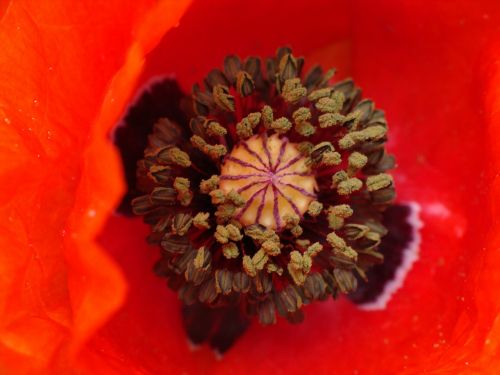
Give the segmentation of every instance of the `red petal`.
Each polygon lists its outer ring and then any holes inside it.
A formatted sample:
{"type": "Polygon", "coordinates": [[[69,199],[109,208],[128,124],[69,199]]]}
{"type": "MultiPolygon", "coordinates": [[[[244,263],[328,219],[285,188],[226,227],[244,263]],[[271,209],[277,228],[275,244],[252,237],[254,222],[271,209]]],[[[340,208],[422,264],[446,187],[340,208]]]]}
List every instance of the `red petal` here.
{"type": "MultiPolygon", "coordinates": [[[[323,1],[281,5],[253,2],[238,6],[229,1],[200,3],[188,14],[182,27],[168,35],[153,56],[147,72],[177,72],[185,84],[198,80],[228,52],[270,54],[277,45],[290,42],[301,53],[316,57],[325,64],[338,65],[332,54],[340,46],[343,66],[352,54],[351,73],[388,113],[392,128],[392,146],[400,162],[398,181],[401,200],[415,199],[423,205],[425,225],[421,259],[387,311],[376,313],[360,312],[345,301],[309,307],[306,324],[294,328],[282,322],[274,328],[253,328],[221,362],[215,362],[206,349],[194,354],[187,352],[179,323],[176,298],[149,272],[157,249],[146,249],[142,239],[148,229],[138,223],[113,219],[102,240],[122,263],[132,291],[126,306],[87,347],[82,356],[88,368],[104,373],[202,372],[214,369],[221,373],[277,371],[296,373],[307,371],[348,373],[448,371],[461,372],[468,365],[472,372],[493,371],[500,365],[491,358],[498,350],[498,299],[494,297],[499,281],[493,270],[498,270],[498,164],[499,144],[498,91],[500,76],[494,65],[499,46],[489,45],[499,18],[499,9],[485,1],[473,8],[467,1],[453,2],[452,7],[396,1],[360,2],[351,10],[323,1]],[[249,19],[255,23],[227,31],[222,25],[241,23],[249,19]],[[278,15],[296,11],[295,16],[282,20],[278,15]],[[122,236],[135,229],[133,238],[122,236]]],[[[113,264],[89,241],[115,201],[121,186],[116,157],[102,138],[116,118],[140,66],[143,50],[147,50],[170,23],[149,18],[147,30],[137,32],[139,44],[125,52],[131,43],[130,25],[139,25],[147,11],[108,2],[100,8],[51,4],[10,4],[0,26],[0,38],[4,53],[0,58],[0,115],[9,126],[1,127],[1,246],[0,308],[2,312],[0,357],[3,363],[19,373],[43,366],[73,331],[73,349],[119,305],[124,287],[113,264]],[[127,63],[113,83],[103,111],[98,115],[103,91],[127,55],[127,63]],[[88,125],[98,116],[99,120],[90,132],[88,125]],[[120,8],[119,21],[113,14],[120,8]]],[[[161,17],[161,3],[150,15],[161,17]]]]}
{"type": "Polygon", "coordinates": [[[2,196],[0,200],[0,272],[0,360],[5,371],[18,374],[44,368],[55,355],[64,356],[75,349],[120,306],[124,297],[125,285],[121,272],[92,240],[99,227],[119,197],[122,187],[118,158],[104,138],[119,115],[142,67],[144,54],[155,45],[166,30],[175,25],[188,1],[140,2],[107,1],[70,3],[58,0],[49,2],[29,1],[10,2],[1,7],[0,42],[2,49],[0,56],[0,160],[1,164],[0,181],[2,196]],[[104,99],[107,106],[99,110],[104,99]]]}
{"type": "Polygon", "coordinates": [[[290,43],[296,50],[328,66],[339,65],[350,71],[369,97],[374,97],[380,107],[386,109],[391,127],[391,148],[398,158],[397,182],[401,201],[417,201],[422,207],[424,225],[421,258],[409,275],[403,289],[398,292],[384,312],[364,312],[344,300],[311,306],[307,310],[305,323],[297,327],[283,322],[272,328],[253,327],[220,362],[215,361],[206,348],[193,354],[188,351],[181,331],[176,297],[148,272],[157,256],[155,250],[142,243],[148,228],[137,222],[113,217],[102,235],[102,242],[121,263],[131,285],[130,297],[125,306],[92,343],[109,357],[127,359],[124,365],[150,373],[216,371],[220,373],[256,373],[274,371],[292,374],[306,371],[321,373],[420,373],[428,371],[477,372],[499,368],[500,364],[491,357],[498,349],[498,298],[494,297],[500,281],[494,274],[499,262],[498,249],[498,182],[493,180],[500,168],[493,160],[500,154],[499,144],[490,145],[499,136],[498,91],[499,75],[491,64],[500,50],[490,45],[500,18],[500,10],[496,2],[486,1],[474,7],[466,0],[447,5],[387,0],[379,2],[357,1],[352,8],[328,2],[300,2],[284,5],[260,1],[236,5],[228,1],[198,3],[186,15],[180,28],[168,34],[150,57],[143,80],[158,73],[176,73],[185,87],[201,78],[211,67],[220,65],[225,53],[254,54],[271,54],[278,45],[290,43]],[[117,235],[125,230],[135,235],[124,238],[117,235]]]}

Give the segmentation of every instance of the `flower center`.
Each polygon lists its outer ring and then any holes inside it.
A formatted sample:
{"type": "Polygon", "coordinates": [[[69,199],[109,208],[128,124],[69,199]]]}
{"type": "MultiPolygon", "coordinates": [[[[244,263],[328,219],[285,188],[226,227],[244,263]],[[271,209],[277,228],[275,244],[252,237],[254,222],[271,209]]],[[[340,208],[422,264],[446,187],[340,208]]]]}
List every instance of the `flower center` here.
{"type": "Polygon", "coordinates": [[[388,126],[383,112],[375,108],[373,101],[361,98],[361,90],[350,80],[332,83],[334,70],[324,71],[317,66],[302,75],[303,59],[294,57],[290,48],[279,48],[274,59],[266,59],[265,68],[260,58],[250,57],[243,61],[235,56],[227,56],[223,69],[213,69],[201,85],[194,85],[191,97],[194,111],[184,109],[189,121],[181,117],[179,122],[160,117],[155,124],[142,160],[137,163],[137,187],[145,193],[132,201],[133,211],[153,227],[147,241],[161,245],[161,257],[154,270],[167,279],[170,287],[178,292],[185,305],[201,304],[215,308],[234,308],[246,317],[257,315],[261,324],[274,324],[278,314],[295,323],[303,319],[302,306],[316,300],[323,301],[330,295],[348,294],[355,291],[359,282],[368,281],[367,270],[384,260],[378,248],[387,231],[381,220],[381,214],[393,201],[395,193],[392,177],[388,172],[394,165],[394,158],[385,152],[388,126]]]}
{"type": "Polygon", "coordinates": [[[268,228],[280,230],[284,227],[287,218],[295,215],[302,217],[309,205],[314,199],[317,183],[306,162],[306,158],[300,153],[295,144],[290,142],[286,137],[279,137],[276,133],[268,138],[264,133],[250,138],[236,146],[225,159],[221,169],[220,187],[226,194],[233,190],[240,194],[246,203],[236,212],[235,217],[244,226],[258,223],[268,228]]]}

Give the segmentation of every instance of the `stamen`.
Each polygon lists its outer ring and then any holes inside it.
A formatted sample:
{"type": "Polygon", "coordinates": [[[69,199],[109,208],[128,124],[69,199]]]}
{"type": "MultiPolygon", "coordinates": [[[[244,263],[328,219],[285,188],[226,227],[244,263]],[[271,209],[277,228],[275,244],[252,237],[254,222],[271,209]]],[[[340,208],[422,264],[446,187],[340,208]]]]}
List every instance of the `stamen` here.
{"type": "Polygon", "coordinates": [[[202,180],[200,184],[200,192],[206,194],[217,188],[219,184],[219,176],[215,175],[213,175],[207,180],[202,180]]]}
{"type": "Polygon", "coordinates": [[[173,163],[183,167],[191,167],[191,162],[188,154],[176,147],[166,149],[166,153],[162,152],[158,153],[157,157],[160,161],[168,163],[173,163]]]}
{"type": "Polygon", "coordinates": [[[287,79],[284,84],[282,92],[282,95],[285,100],[290,103],[294,103],[298,101],[304,97],[307,93],[307,89],[304,86],[303,87],[299,78],[293,78],[291,79],[287,79]]]}
{"type": "Polygon", "coordinates": [[[342,94],[338,92],[338,95],[335,95],[331,98],[324,97],[319,99],[316,103],[315,106],[319,111],[326,113],[335,113],[340,111],[342,107],[344,98],[342,94]]]}
{"type": "Polygon", "coordinates": [[[205,124],[204,125],[206,129],[209,136],[215,137],[219,137],[223,136],[227,134],[227,130],[217,122],[212,120],[206,120],[205,124]]]}
{"type": "Polygon", "coordinates": [[[373,191],[381,190],[382,189],[391,185],[392,185],[393,181],[392,176],[389,175],[385,173],[382,173],[377,175],[367,177],[367,182],[366,182],[368,190],[372,192],[373,191]]]}
{"type": "Polygon", "coordinates": [[[332,88],[330,87],[325,87],[327,88],[318,89],[311,92],[308,96],[308,100],[312,102],[316,101],[322,98],[325,98],[330,97],[330,96],[332,92],[332,88]]]}
{"type": "Polygon", "coordinates": [[[283,134],[287,132],[291,129],[292,125],[290,121],[285,117],[283,117],[276,120],[274,120],[271,124],[271,129],[275,130],[278,134],[283,134]]]}
{"type": "Polygon", "coordinates": [[[355,178],[349,178],[346,180],[342,181],[338,184],[337,189],[338,194],[343,195],[347,195],[359,190],[362,188],[362,181],[357,178],[353,177],[355,178]]]}
{"type": "Polygon", "coordinates": [[[243,97],[245,97],[251,95],[254,89],[255,85],[251,75],[244,71],[240,71],[237,73],[236,80],[236,87],[238,91],[239,94],[243,97]]]}
{"type": "Polygon", "coordinates": [[[200,229],[205,230],[210,228],[210,225],[208,221],[210,214],[206,212],[199,212],[194,216],[193,220],[193,224],[196,228],[200,229]]]}
{"type": "Polygon", "coordinates": [[[323,209],[323,204],[320,202],[316,201],[312,201],[309,205],[308,208],[307,213],[313,217],[316,217],[320,215],[323,209]]]}
{"type": "Polygon", "coordinates": [[[213,97],[216,104],[222,109],[230,112],[234,112],[235,108],[234,98],[231,94],[230,96],[228,87],[223,85],[217,84],[213,89],[213,97]]]}
{"type": "Polygon", "coordinates": [[[227,243],[222,246],[224,256],[228,259],[235,259],[239,256],[239,252],[238,248],[236,244],[232,242],[227,243]]]}
{"type": "Polygon", "coordinates": [[[207,143],[204,139],[197,135],[193,135],[190,140],[194,147],[195,147],[210,157],[214,160],[218,160],[219,158],[223,156],[227,153],[227,149],[222,145],[211,145],[207,143]]]}
{"type": "Polygon", "coordinates": [[[173,185],[178,194],[177,196],[177,200],[184,206],[189,206],[193,198],[193,194],[191,190],[189,189],[190,185],[190,181],[186,178],[180,177],[176,177],[173,185]]]}

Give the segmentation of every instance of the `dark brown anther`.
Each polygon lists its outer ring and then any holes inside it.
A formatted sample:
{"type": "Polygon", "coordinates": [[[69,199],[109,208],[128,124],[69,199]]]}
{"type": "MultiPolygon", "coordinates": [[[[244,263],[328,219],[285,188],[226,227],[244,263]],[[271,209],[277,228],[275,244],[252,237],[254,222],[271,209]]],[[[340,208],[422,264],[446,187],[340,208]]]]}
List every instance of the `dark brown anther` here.
{"type": "Polygon", "coordinates": [[[335,69],[330,69],[326,71],[321,78],[320,82],[318,83],[318,87],[323,87],[327,86],[329,82],[334,76],[336,72],[335,69]]]}
{"type": "Polygon", "coordinates": [[[334,278],[338,286],[340,291],[345,294],[353,292],[357,287],[357,280],[354,275],[351,271],[340,268],[336,268],[333,272],[334,278]]]}
{"type": "Polygon", "coordinates": [[[362,238],[361,237],[357,243],[357,245],[362,249],[371,249],[379,246],[380,242],[381,242],[381,238],[379,234],[375,232],[366,232],[362,238]]]}
{"type": "Polygon", "coordinates": [[[354,81],[351,79],[345,79],[347,80],[340,81],[333,85],[333,89],[334,91],[338,91],[343,93],[345,97],[347,97],[354,91],[355,87],[354,81]]]}
{"type": "Polygon", "coordinates": [[[151,201],[150,197],[149,195],[145,195],[140,197],[139,197],[132,200],[132,209],[135,215],[144,215],[153,209],[155,206],[151,201]]]}
{"type": "Polygon", "coordinates": [[[321,67],[319,65],[315,65],[307,74],[304,80],[304,85],[308,90],[309,92],[316,88],[319,83],[320,83],[322,76],[323,71],[321,67]]]}
{"type": "Polygon", "coordinates": [[[198,286],[206,280],[207,276],[209,276],[211,270],[197,269],[191,264],[193,263],[189,263],[185,272],[185,280],[188,282],[192,283],[197,286],[198,286]]]}
{"type": "Polygon", "coordinates": [[[370,193],[371,201],[375,204],[387,204],[391,202],[395,199],[396,195],[395,188],[391,186],[380,190],[374,191],[370,193]]]}
{"type": "MultiPolygon", "coordinates": [[[[335,267],[341,267],[347,269],[351,269],[356,265],[356,261],[350,258],[343,257],[341,253],[337,255],[332,255],[329,260],[330,260],[330,264],[335,267]]],[[[324,276],[325,281],[326,281],[326,277],[324,276]]]]}
{"type": "Polygon", "coordinates": [[[241,70],[241,64],[240,60],[237,56],[233,55],[230,55],[225,58],[224,63],[224,72],[226,77],[231,85],[235,85],[237,73],[241,70]]]}
{"type": "Polygon", "coordinates": [[[192,284],[189,283],[185,283],[179,290],[179,297],[186,305],[190,305],[194,304],[197,300],[198,289],[192,284]]]}
{"type": "Polygon", "coordinates": [[[165,185],[170,182],[172,181],[172,168],[169,166],[158,165],[154,165],[149,168],[149,170],[148,177],[152,179],[155,183],[165,185]]]}
{"type": "Polygon", "coordinates": [[[144,214],[144,222],[152,226],[156,226],[159,221],[161,221],[166,218],[167,219],[172,217],[174,216],[169,213],[169,207],[165,206],[155,206],[152,210],[144,214]]]}
{"type": "Polygon", "coordinates": [[[280,297],[285,307],[288,312],[294,312],[302,306],[302,299],[296,289],[292,285],[288,285],[285,289],[280,292],[280,297]]]}
{"type": "Polygon", "coordinates": [[[238,272],[233,275],[232,283],[233,282],[232,288],[237,292],[246,293],[249,291],[251,283],[249,278],[246,273],[242,272],[238,272]]]}
{"type": "Polygon", "coordinates": [[[337,283],[334,278],[332,273],[327,270],[323,270],[322,274],[321,275],[326,284],[326,286],[328,293],[332,295],[333,298],[336,298],[338,296],[339,288],[337,283]]]}
{"type": "Polygon", "coordinates": [[[367,161],[367,165],[366,169],[367,169],[376,165],[383,159],[385,155],[385,151],[384,148],[380,148],[374,150],[368,154],[367,155],[368,159],[367,161]]]}
{"type": "Polygon", "coordinates": [[[244,70],[249,73],[253,80],[257,81],[260,77],[261,71],[261,62],[259,58],[257,57],[250,57],[246,59],[245,63],[244,70]]]}
{"type": "Polygon", "coordinates": [[[343,106],[342,111],[343,112],[349,111],[354,103],[360,98],[361,94],[361,90],[355,86],[354,82],[350,79],[349,79],[336,83],[333,87],[334,91],[338,91],[343,93],[345,98],[343,106]]]}
{"type": "Polygon", "coordinates": [[[181,236],[185,235],[190,228],[192,224],[192,216],[189,214],[183,213],[179,213],[175,215],[173,219],[171,229],[172,227],[172,233],[181,236]]]}
{"type": "Polygon", "coordinates": [[[160,163],[177,165],[183,167],[189,167],[191,164],[191,162],[188,154],[176,147],[166,146],[166,147],[159,149],[156,154],[156,158],[160,163]]]}
{"type": "Polygon", "coordinates": [[[205,80],[205,84],[207,88],[207,90],[212,91],[213,89],[216,85],[229,86],[229,82],[223,72],[218,69],[213,69],[213,70],[209,72],[205,80]]]}
{"type": "Polygon", "coordinates": [[[195,285],[199,285],[205,281],[210,275],[211,271],[211,256],[209,251],[204,251],[200,253],[199,249],[196,257],[192,261],[188,263],[185,273],[184,273],[186,281],[191,282],[195,285]],[[201,256],[201,259],[197,259],[201,256]]]}
{"type": "Polygon", "coordinates": [[[161,210],[161,214],[162,212],[161,219],[157,220],[155,224],[149,224],[153,226],[152,227],[153,232],[162,233],[166,232],[167,228],[171,226],[172,222],[173,216],[167,214],[166,210],[162,209],[161,210]]]}
{"type": "Polygon", "coordinates": [[[185,272],[189,263],[192,261],[196,254],[196,252],[194,249],[190,248],[189,250],[179,256],[176,257],[172,259],[169,265],[169,267],[172,271],[178,275],[183,275],[185,272]]]}
{"type": "Polygon", "coordinates": [[[200,302],[210,304],[214,302],[218,296],[218,293],[215,284],[215,279],[213,278],[208,278],[202,285],[199,290],[199,293],[198,298],[200,302]]]}
{"type": "Polygon", "coordinates": [[[177,194],[177,193],[175,189],[166,187],[156,187],[152,192],[150,196],[151,202],[155,204],[166,205],[172,205],[176,204],[177,198],[176,200],[177,194]]]}
{"type": "Polygon", "coordinates": [[[286,46],[284,47],[279,47],[276,52],[276,61],[279,65],[279,63],[283,57],[284,56],[287,54],[291,54],[292,53],[292,49],[290,47],[286,46]]]}
{"type": "Polygon", "coordinates": [[[211,94],[203,92],[198,84],[194,84],[192,91],[193,104],[195,112],[199,115],[205,116],[209,114],[210,110],[213,106],[214,102],[211,94]]]}
{"type": "Polygon", "coordinates": [[[314,147],[310,155],[311,160],[313,164],[317,164],[321,163],[324,154],[327,153],[332,152],[335,150],[330,142],[322,142],[314,147]]]}
{"type": "Polygon", "coordinates": [[[275,306],[273,301],[270,297],[264,301],[260,303],[258,311],[259,315],[259,322],[264,325],[269,325],[274,324],[276,323],[276,319],[275,306]]]}
{"type": "Polygon", "coordinates": [[[297,76],[300,76],[302,71],[303,66],[305,61],[303,57],[298,57],[296,58],[297,70],[297,76]]]}
{"type": "Polygon", "coordinates": [[[318,273],[312,273],[306,277],[304,285],[304,293],[305,297],[311,300],[316,300],[321,298],[325,295],[327,286],[322,276],[318,273]]]}
{"type": "Polygon", "coordinates": [[[344,226],[344,234],[346,238],[352,240],[356,240],[363,237],[364,235],[370,231],[369,227],[365,225],[355,224],[348,224],[344,226]]]}
{"type": "Polygon", "coordinates": [[[384,149],[382,148],[377,150],[376,150],[371,153],[367,155],[368,159],[367,165],[364,169],[365,173],[370,174],[375,174],[382,173],[386,171],[395,167],[395,158],[391,155],[386,154],[384,149]]]}
{"type": "Polygon", "coordinates": [[[290,54],[285,54],[281,59],[279,63],[279,69],[278,74],[282,85],[287,79],[295,78],[297,74],[297,62],[295,58],[290,54]]]}
{"type": "Polygon", "coordinates": [[[377,126],[377,125],[382,126],[386,128],[388,127],[387,121],[385,117],[385,113],[382,111],[378,109],[374,109],[370,119],[369,119],[368,123],[364,124],[364,127],[377,126]]]}
{"type": "Polygon", "coordinates": [[[271,277],[267,272],[261,271],[262,272],[257,272],[257,276],[252,279],[252,281],[254,284],[256,291],[261,294],[266,294],[270,292],[272,288],[272,282],[271,277]]]}
{"type": "Polygon", "coordinates": [[[281,293],[276,293],[275,291],[272,295],[272,297],[277,313],[282,317],[287,318],[289,313],[288,312],[283,301],[281,297],[281,293]]]}
{"type": "Polygon", "coordinates": [[[193,134],[199,136],[203,138],[208,138],[206,131],[205,123],[207,119],[203,116],[198,116],[191,118],[189,125],[191,130],[193,134]]]}
{"type": "Polygon", "coordinates": [[[220,293],[226,295],[230,294],[232,290],[232,272],[226,269],[221,269],[223,270],[216,270],[215,273],[215,278],[216,284],[215,282],[216,290],[220,293]]]}
{"type": "Polygon", "coordinates": [[[217,106],[226,111],[233,112],[235,108],[234,97],[230,95],[228,87],[223,85],[218,84],[214,86],[212,93],[214,100],[217,106]]]}
{"type": "Polygon", "coordinates": [[[255,87],[254,82],[250,74],[244,71],[240,71],[237,75],[236,84],[236,88],[239,94],[244,97],[251,95],[255,87]]]}
{"type": "Polygon", "coordinates": [[[365,124],[370,120],[373,113],[374,108],[374,104],[372,100],[366,99],[361,101],[354,107],[353,111],[358,111],[360,115],[359,116],[359,121],[361,125],[365,124]]]}
{"type": "Polygon", "coordinates": [[[274,59],[270,59],[272,58],[266,60],[266,74],[267,80],[274,82],[276,78],[276,65],[274,59]]]}
{"type": "Polygon", "coordinates": [[[170,254],[183,254],[188,252],[192,247],[187,237],[175,235],[168,232],[163,238],[161,242],[161,246],[164,251],[170,254]]]}

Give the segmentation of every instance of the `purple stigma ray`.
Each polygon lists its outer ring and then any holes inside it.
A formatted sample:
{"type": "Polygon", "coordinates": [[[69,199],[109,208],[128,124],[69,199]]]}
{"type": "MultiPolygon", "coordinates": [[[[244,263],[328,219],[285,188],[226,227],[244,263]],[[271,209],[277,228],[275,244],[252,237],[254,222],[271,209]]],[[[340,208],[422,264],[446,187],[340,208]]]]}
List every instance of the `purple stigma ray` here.
{"type": "Polygon", "coordinates": [[[267,184],[263,194],[262,197],[261,201],[259,205],[256,217],[256,222],[259,223],[263,209],[265,205],[265,197],[266,197],[269,186],[269,184],[267,184]]]}
{"type": "Polygon", "coordinates": [[[274,198],[273,199],[273,205],[274,205],[273,209],[273,213],[274,219],[276,223],[277,228],[281,228],[281,219],[279,213],[278,198],[277,189],[275,185],[273,184],[272,186],[274,198]]]}
{"type": "Polygon", "coordinates": [[[240,219],[243,214],[247,211],[251,204],[259,193],[266,189],[268,185],[267,185],[253,193],[251,197],[249,198],[245,204],[245,205],[241,210],[236,216],[236,219],[240,219]]]}
{"type": "Polygon", "coordinates": [[[223,175],[219,177],[219,179],[224,180],[236,180],[249,178],[256,177],[268,177],[268,175],[266,174],[259,174],[255,173],[257,174],[251,174],[233,175],[223,175]]]}
{"type": "Polygon", "coordinates": [[[289,160],[286,164],[274,172],[277,173],[281,171],[290,167],[291,166],[296,163],[304,157],[301,155],[299,155],[294,158],[289,160]]]}
{"type": "Polygon", "coordinates": [[[302,217],[302,215],[300,211],[293,201],[288,197],[277,187],[276,188],[278,192],[290,205],[296,214],[300,217],[302,217]]]}
{"type": "Polygon", "coordinates": [[[258,181],[254,181],[238,189],[237,192],[240,193],[247,190],[252,187],[259,184],[264,183],[269,183],[269,180],[260,180],[258,181]]]}
{"type": "Polygon", "coordinates": [[[245,167],[251,168],[261,172],[267,173],[268,171],[266,170],[255,166],[250,163],[247,162],[239,159],[232,156],[228,156],[227,155],[226,160],[229,160],[237,164],[241,165],[245,167]]]}
{"type": "Polygon", "coordinates": [[[242,146],[244,147],[246,151],[256,158],[257,158],[260,163],[261,163],[264,168],[268,168],[265,163],[260,156],[260,155],[256,154],[258,153],[256,152],[250,148],[246,142],[242,142],[242,146]]]}
{"type": "Polygon", "coordinates": [[[262,138],[262,145],[268,159],[268,169],[270,170],[272,169],[272,165],[271,156],[267,145],[267,141],[268,139],[267,134],[263,134],[265,135],[262,138]]]}
{"type": "Polygon", "coordinates": [[[276,162],[272,170],[276,172],[276,170],[281,163],[286,147],[288,144],[288,140],[289,139],[285,138],[282,143],[280,149],[278,157],[276,162]]]}
{"type": "Polygon", "coordinates": [[[280,177],[294,176],[298,176],[307,177],[314,176],[314,175],[310,173],[298,172],[288,172],[284,173],[281,173],[276,175],[276,177],[280,177]]]}
{"type": "Polygon", "coordinates": [[[313,198],[317,198],[316,197],[315,195],[308,192],[304,189],[298,186],[288,183],[284,183],[280,181],[278,181],[279,184],[289,187],[301,193],[302,195],[313,198]]]}

